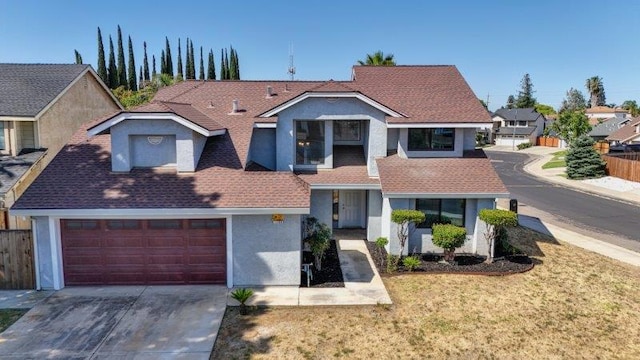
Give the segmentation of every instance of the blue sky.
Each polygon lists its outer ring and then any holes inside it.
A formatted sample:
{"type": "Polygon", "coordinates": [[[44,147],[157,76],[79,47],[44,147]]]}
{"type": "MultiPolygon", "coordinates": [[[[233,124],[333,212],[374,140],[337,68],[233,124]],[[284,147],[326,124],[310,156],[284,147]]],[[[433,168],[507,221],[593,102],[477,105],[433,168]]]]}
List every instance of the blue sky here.
{"type": "Polygon", "coordinates": [[[170,38],[175,63],[178,38],[192,37],[195,47],[213,48],[218,68],[220,49],[231,44],[238,50],[242,79],[287,79],[289,45],[293,44],[298,80],[347,80],[356,61],[377,50],[393,53],[398,64],[453,64],[458,67],[478,97],[489,100],[492,111],[504,104],[508,95],[517,93],[522,75],[529,73],[539,102],[558,107],[568,89],[573,86],[587,94],[583,84],[588,77],[596,75],[603,77],[608,102],[620,104],[627,99],[640,100],[640,1],[555,1],[547,0],[525,1],[494,0],[480,1],[343,1],[212,1],[193,4],[187,1],[17,1],[0,0],[0,62],[61,63],[74,61],[73,49],[78,49],[86,63],[96,66],[97,50],[97,27],[101,27],[107,53],[109,33],[116,39],[116,25],[121,25],[125,37],[130,34],[134,43],[137,67],[142,63],[142,42],[147,41],[150,57],[153,52],[158,60],[166,35],[170,38]]]}

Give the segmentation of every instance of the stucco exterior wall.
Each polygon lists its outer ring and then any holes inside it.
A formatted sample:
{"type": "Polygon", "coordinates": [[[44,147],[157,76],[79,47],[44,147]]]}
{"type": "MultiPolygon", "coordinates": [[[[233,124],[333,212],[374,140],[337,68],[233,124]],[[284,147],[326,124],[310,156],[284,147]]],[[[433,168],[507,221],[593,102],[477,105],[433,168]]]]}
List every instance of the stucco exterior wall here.
{"type": "Polygon", "coordinates": [[[175,165],[176,163],[176,141],[175,136],[171,135],[167,136],[163,136],[161,142],[157,144],[151,144],[148,140],[148,136],[142,135],[130,135],[129,138],[131,165],[133,167],[155,167],[175,165]]]}
{"type": "Polygon", "coordinates": [[[368,206],[367,213],[368,218],[367,223],[367,241],[375,241],[378,237],[382,236],[381,220],[382,218],[382,195],[380,190],[368,190],[367,194],[368,198],[367,205],[368,206]]]}
{"type": "Polygon", "coordinates": [[[37,120],[37,133],[39,138],[36,142],[36,147],[48,148],[49,156],[45,160],[47,165],[58,151],[68,142],[71,137],[83,124],[94,120],[99,117],[120,110],[117,105],[106,91],[90,73],[86,73],[57,101],[37,120]]]}
{"type": "Polygon", "coordinates": [[[317,218],[320,222],[332,227],[333,203],[333,190],[311,190],[311,197],[310,216],[317,218]]]}
{"type": "Polygon", "coordinates": [[[398,147],[400,129],[396,128],[390,128],[392,129],[388,129],[387,136],[388,137],[387,144],[387,150],[390,151],[397,151],[398,147]]]}
{"type": "Polygon", "coordinates": [[[294,120],[325,120],[325,165],[316,167],[333,168],[333,155],[332,151],[333,141],[333,127],[332,121],[349,120],[369,120],[368,141],[366,153],[369,175],[377,176],[378,174],[374,158],[386,155],[387,133],[384,113],[357,99],[351,98],[335,98],[330,100],[323,98],[310,98],[280,112],[278,116],[278,123],[276,133],[276,170],[281,171],[292,171],[295,163],[295,135],[294,120]]]}
{"type": "Polygon", "coordinates": [[[112,170],[116,172],[129,172],[133,166],[161,166],[166,159],[171,156],[176,157],[176,167],[179,172],[194,172],[197,165],[196,155],[203,144],[199,136],[190,129],[174,121],[157,119],[158,120],[124,120],[111,128],[112,160],[112,170]],[[134,148],[130,142],[137,137],[136,135],[151,136],[165,136],[161,144],[155,145],[154,149],[145,154],[145,164],[137,164],[133,162],[134,158],[131,153],[134,148]],[[175,138],[175,146],[167,147],[166,141],[173,141],[175,138]],[[175,155],[165,153],[168,151],[175,151],[175,155]],[[157,165],[144,165],[146,164],[159,164],[157,165]]]}
{"type": "MultiPolygon", "coordinates": [[[[462,157],[465,140],[465,136],[468,136],[464,128],[455,128],[454,151],[408,151],[408,128],[403,128],[399,130],[398,155],[404,158],[449,157],[462,157]]],[[[475,135],[472,136],[475,142],[475,135]]]]}
{"type": "Polygon", "coordinates": [[[276,129],[270,129],[254,128],[249,151],[249,160],[252,160],[259,164],[272,170],[276,169],[276,129]]]}
{"type": "Polygon", "coordinates": [[[278,224],[273,223],[270,215],[237,215],[232,217],[233,245],[233,286],[270,285],[285,285],[296,286],[300,285],[301,263],[301,220],[300,215],[286,215],[284,223],[278,224]]]}
{"type": "Polygon", "coordinates": [[[479,129],[471,128],[466,128],[464,129],[463,130],[464,134],[463,143],[463,149],[466,150],[474,150],[476,146],[476,134],[479,129]]]}

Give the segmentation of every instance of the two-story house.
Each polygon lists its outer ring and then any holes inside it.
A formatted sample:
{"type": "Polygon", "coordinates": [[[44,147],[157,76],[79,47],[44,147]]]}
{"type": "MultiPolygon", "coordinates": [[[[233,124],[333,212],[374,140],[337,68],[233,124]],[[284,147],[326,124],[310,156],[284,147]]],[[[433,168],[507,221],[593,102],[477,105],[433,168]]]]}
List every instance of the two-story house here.
{"type": "Polygon", "coordinates": [[[0,64],[0,229],[30,229],[31,221],[20,217],[7,216],[7,210],[24,191],[61,148],[65,145],[82,124],[122,108],[117,100],[89,65],[65,64],[0,64]]]}
{"type": "Polygon", "coordinates": [[[535,145],[537,137],[542,135],[545,127],[546,121],[545,117],[533,108],[525,108],[513,109],[501,108],[494,113],[492,118],[496,126],[494,132],[495,145],[512,146],[514,147],[520,144],[529,142],[535,145]]]}
{"type": "Polygon", "coordinates": [[[462,251],[486,255],[485,226],[477,217],[479,209],[495,207],[495,199],[509,194],[482,150],[475,150],[476,129],[491,127],[493,122],[455,66],[406,66],[384,67],[355,66],[351,81],[187,81],[161,90],[151,103],[130,111],[121,111],[96,121],[78,133],[11,210],[15,215],[30,216],[34,222],[40,287],[58,289],[66,285],[107,284],[173,284],[216,283],[231,286],[270,285],[299,285],[302,247],[301,222],[305,216],[314,216],[334,229],[362,228],[370,242],[381,236],[390,238],[389,251],[398,251],[397,231],[389,216],[394,209],[418,209],[425,212],[429,220],[419,225],[406,246],[412,252],[442,251],[431,244],[431,224],[444,221],[466,227],[469,240],[462,251]]]}

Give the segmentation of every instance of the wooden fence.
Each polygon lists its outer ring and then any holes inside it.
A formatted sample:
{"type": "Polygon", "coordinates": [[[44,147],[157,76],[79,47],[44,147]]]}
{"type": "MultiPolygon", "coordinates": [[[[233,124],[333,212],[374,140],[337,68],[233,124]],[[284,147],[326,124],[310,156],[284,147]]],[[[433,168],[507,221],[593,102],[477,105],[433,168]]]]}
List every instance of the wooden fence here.
{"type": "Polygon", "coordinates": [[[32,233],[31,230],[0,230],[0,289],[35,289],[35,280],[32,233]]]}
{"type": "Polygon", "coordinates": [[[600,154],[607,154],[609,151],[610,146],[608,142],[604,141],[598,141],[600,142],[596,142],[594,145],[595,150],[600,154]]]}
{"type": "Polygon", "coordinates": [[[555,137],[548,137],[540,136],[542,137],[537,137],[536,141],[536,145],[539,146],[554,147],[558,147],[559,145],[559,139],[555,137]]]}
{"type": "Polygon", "coordinates": [[[606,161],[606,173],[608,175],[636,182],[640,182],[640,154],[630,154],[602,155],[602,159],[606,161]]]}

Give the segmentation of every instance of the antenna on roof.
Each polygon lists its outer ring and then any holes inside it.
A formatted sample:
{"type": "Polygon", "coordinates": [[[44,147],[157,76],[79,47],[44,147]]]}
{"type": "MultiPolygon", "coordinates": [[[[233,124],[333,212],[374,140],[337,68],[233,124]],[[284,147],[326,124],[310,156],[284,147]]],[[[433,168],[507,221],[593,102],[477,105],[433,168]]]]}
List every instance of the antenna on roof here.
{"type": "Polygon", "coordinates": [[[293,47],[292,43],[290,43],[289,52],[289,64],[288,71],[287,71],[290,77],[290,80],[294,81],[294,76],[296,72],[296,67],[295,69],[294,62],[293,47]]]}

